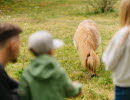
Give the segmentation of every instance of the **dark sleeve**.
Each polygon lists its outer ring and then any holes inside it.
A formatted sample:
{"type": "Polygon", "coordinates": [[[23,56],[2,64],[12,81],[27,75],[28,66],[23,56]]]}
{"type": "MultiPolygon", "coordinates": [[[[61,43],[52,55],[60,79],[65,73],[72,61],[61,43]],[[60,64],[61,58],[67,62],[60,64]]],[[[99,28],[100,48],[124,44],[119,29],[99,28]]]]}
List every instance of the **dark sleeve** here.
{"type": "Polygon", "coordinates": [[[3,86],[3,83],[2,85],[0,81],[0,100],[12,100],[12,98],[9,91],[3,86]]]}
{"type": "Polygon", "coordinates": [[[10,93],[12,100],[20,100],[20,98],[18,94],[18,89],[19,83],[11,78],[9,77],[7,77],[8,85],[9,83],[10,93]]]}
{"type": "Polygon", "coordinates": [[[9,77],[9,82],[11,90],[12,89],[17,89],[19,85],[20,84],[16,81],[10,78],[9,77]]]}

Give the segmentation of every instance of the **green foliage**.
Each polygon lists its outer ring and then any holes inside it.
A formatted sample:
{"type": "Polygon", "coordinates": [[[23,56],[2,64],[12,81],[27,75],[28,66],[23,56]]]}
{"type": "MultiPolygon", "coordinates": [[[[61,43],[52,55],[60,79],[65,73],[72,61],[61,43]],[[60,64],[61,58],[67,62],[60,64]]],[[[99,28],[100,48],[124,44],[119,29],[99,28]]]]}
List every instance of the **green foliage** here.
{"type": "Polygon", "coordinates": [[[90,11],[90,9],[94,11],[96,13],[100,13],[98,12],[105,13],[103,12],[113,11],[114,10],[114,6],[117,2],[119,0],[87,0],[88,7],[87,7],[90,11]]]}
{"type": "Polygon", "coordinates": [[[19,79],[20,78],[24,70],[25,69],[21,69],[19,70],[14,74],[19,77],[17,78],[19,79]]]}

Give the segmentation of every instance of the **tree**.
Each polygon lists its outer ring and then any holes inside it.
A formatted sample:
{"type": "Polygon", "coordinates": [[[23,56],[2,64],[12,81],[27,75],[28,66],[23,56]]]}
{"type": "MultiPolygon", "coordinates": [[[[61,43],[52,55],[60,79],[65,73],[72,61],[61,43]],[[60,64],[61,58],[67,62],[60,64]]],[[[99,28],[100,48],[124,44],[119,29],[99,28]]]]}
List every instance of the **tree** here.
{"type": "Polygon", "coordinates": [[[115,3],[119,0],[87,0],[87,2],[90,7],[90,8],[94,10],[94,12],[101,12],[102,13],[114,10],[114,7],[115,3]]]}

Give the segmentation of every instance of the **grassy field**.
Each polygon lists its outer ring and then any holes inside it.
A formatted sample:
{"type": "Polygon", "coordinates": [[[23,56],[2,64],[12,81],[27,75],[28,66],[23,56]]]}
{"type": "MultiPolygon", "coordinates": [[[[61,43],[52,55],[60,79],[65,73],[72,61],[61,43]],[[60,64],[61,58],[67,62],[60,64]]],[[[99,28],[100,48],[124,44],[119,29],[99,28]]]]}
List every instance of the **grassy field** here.
{"type": "Polygon", "coordinates": [[[22,2],[17,2],[14,4],[7,5],[0,6],[0,22],[7,22],[15,24],[17,24],[22,27],[24,31],[21,35],[21,51],[20,56],[17,63],[15,64],[9,64],[6,69],[11,77],[12,77],[17,80],[19,80],[19,78],[24,68],[28,65],[30,61],[33,57],[28,51],[27,46],[28,36],[32,33],[39,30],[47,30],[52,33],[55,38],[59,38],[63,40],[64,41],[66,45],[62,48],[55,51],[55,55],[60,63],[61,63],[68,73],[72,80],[77,80],[83,84],[83,95],[77,98],[73,98],[68,100],[111,100],[114,96],[113,90],[114,90],[113,84],[111,78],[111,73],[105,71],[105,68],[103,64],[101,64],[97,71],[98,73],[98,77],[93,78],[89,78],[89,74],[86,69],[85,71],[82,67],[80,63],[78,54],[73,45],[73,36],[79,23],[83,20],[87,19],[91,19],[95,21],[98,25],[102,38],[102,43],[97,52],[100,56],[101,57],[104,50],[109,41],[115,32],[118,30],[119,26],[119,20],[118,13],[117,11],[109,13],[100,14],[96,14],[88,13],[87,6],[86,2],[83,0],[43,0],[43,2],[36,3],[22,2]]]}

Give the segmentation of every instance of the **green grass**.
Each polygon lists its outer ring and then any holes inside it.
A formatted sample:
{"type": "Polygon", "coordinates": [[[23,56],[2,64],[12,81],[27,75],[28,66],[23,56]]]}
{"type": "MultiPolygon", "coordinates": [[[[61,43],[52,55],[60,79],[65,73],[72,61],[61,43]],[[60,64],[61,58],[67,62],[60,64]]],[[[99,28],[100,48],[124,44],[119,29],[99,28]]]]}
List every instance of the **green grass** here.
{"type": "Polygon", "coordinates": [[[19,80],[19,78],[23,70],[29,63],[32,58],[33,60],[33,56],[28,52],[27,45],[28,36],[32,33],[36,31],[43,30],[47,30],[52,33],[55,38],[59,38],[63,40],[64,41],[66,45],[62,48],[55,51],[55,55],[60,63],[61,63],[68,73],[72,80],[76,80],[82,83],[83,85],[83,95],[77,98],[73,98],[68,100],[110,100],[112,99],[114,95],[113,90],[114,89],[113,84],[111,78],[111,74],[110,72],[106,72],[105,69],[104,65],[102,63],[100,66],[97,70],[98,74],[99,77],[91,78],[89,78],[89,74],[87,70],[83,69],[83,68],[80,63],[78,54],[73,44],[73,36],[79,23],[83,20],[87,19],[91,19],[95,21],[98,25],[102,38],[102,43],[98,50],[97,51],[101,57],[104,50],[109,41],[115,32],[118,30],[119,26],[118,20],[119,20],[117,12],[106,13],[102,14],[96,14],[88,13],[86,7],[87,9],[87,5],[84,0],[44,0],[41,2],[35,3],[21,2],[16,2],[13,4],[9,5],[1,5],[0,8],[0,22],[7,22],[15,24],[17,24],[22,27],[24,31],[21,36],[21,51],[20,56],[17,63],[15,64],[9,64],[6,69],[11,77],[12,77],[17,80],[19,80]]]}

